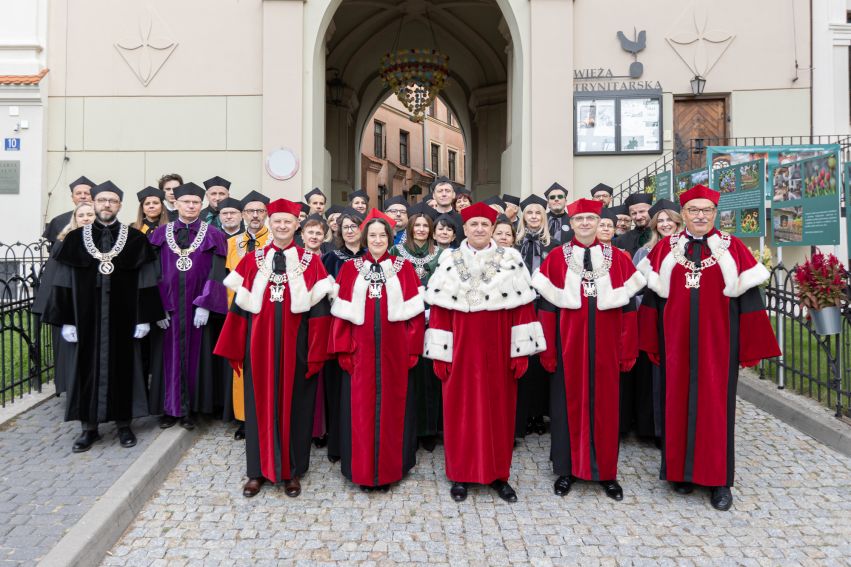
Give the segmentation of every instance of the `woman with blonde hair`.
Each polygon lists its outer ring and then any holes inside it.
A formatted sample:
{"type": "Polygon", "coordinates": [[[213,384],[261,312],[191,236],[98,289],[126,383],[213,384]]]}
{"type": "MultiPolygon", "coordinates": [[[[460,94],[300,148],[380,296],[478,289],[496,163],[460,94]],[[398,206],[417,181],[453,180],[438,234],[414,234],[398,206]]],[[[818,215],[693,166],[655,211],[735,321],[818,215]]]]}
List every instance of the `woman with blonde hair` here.
{"type": "Polygon", "coordinates": [[[57,237],[57,241],[62,241],[69,232],[83,226],[91,224],[95,221],[96,217],[93,202],[89,201],[78,203],[72,214],[70,223],[61,231],[57,237]]]}
{"type": "Polygon", "coordinates": [[[656,244],[658,242],[665,237],[678,232],[682,230],[684,226],[679,205],[667,199],[659,199],[649,210],[650,221],[649,226],[651,234],[650,240],[642,247],[637,250],[633,257],[633,263],[637,266],[641,260],[645,258],[656,244]]]}

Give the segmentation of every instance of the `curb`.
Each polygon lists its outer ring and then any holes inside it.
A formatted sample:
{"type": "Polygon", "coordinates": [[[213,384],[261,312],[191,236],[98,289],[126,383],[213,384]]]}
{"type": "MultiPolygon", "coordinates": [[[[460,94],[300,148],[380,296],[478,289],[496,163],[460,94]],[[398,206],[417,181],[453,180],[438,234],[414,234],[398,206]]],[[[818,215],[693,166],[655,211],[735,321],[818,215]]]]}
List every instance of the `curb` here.
{"type": "Polygon", "coordinates": [[[136,517],[146,502],[159,487],[195,439],[195,434],[180,427],[173,427],[162,432],[125,472],[89,510],[39,562],[41,566],[95,565],[100,563],[136,517]]]}
{"type": "Polygon", "coordinates": [[[34,391],[7,403],[6,407],[0,407],[0,431],[7,424],[22,414],[29,410],[34,408],[51,399],[56,395],[54,382],[50,382],[42,385],[42,392],[34,391]]]}
{"type": "Polygon", "coordinates": [[[759,379],[752,370],[740,372],[737,392],[740,397],[825,445],[847,457],[851,457],[851,426],[835,417],[833,411],[821,405],[817,402],[778,388],[772,381],[759,379]]]}

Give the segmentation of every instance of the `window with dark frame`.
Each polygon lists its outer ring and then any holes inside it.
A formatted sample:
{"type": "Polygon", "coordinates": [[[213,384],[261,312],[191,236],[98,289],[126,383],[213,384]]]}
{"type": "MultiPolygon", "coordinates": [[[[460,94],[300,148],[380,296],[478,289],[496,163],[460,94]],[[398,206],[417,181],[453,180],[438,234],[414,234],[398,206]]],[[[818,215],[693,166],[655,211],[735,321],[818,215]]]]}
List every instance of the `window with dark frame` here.
{"type": "Polygon", "coordinates": [[[400,161],[401,165],[405,166],[409,166],[409,132],[400,129],[399,141],[399,145],[400,161]]]}
{"type": "Polygon", "coordinates": [[[374,156],[378,158],[385,158],[384,145],[384,124],[376,120],[374,123],[374,156]]]}
{"type": "Polygon", "coordinates": [[[433,101],[429,107],[428,110],[428,115],[431,117],[436,117],[437,114],[436,109],[436,101],[433,101]]]}
{"type": "Polygon", "coordinates": [[[455,181],[456,179],[456,160],[457,152],[452,150],[448,150],[448,176],[450,180],[455,181]]]}
{"type": "Polygon", "coordinates": [[[431,169],[435,174],[439,174],[439,167],[440,145],[432,143],[431,146],[431,169]]]}
{"type": "Polygon", "coordinates": [[[574,94],[574,155],[651,154],[662,154],[662,94],[658,91],[647,91],[605,92],[574,94]]]}

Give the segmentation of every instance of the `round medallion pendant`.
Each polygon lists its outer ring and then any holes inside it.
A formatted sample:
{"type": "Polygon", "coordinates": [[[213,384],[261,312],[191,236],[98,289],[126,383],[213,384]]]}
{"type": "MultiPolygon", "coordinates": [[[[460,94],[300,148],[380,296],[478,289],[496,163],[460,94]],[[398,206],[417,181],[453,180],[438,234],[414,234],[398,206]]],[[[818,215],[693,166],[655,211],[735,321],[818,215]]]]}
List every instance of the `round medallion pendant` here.
{"type": "Polygon", "coordinates": [[[180,256],[176,262],[176,266],[179,271],[185,272],[191,269],[193,264],[191,259],[187,256],[180,256]]]}
{"type": "Polygon", "coordinates": [[[468,303],[472,306],[477,306],[482,304],[485,300],[484,293],[476,289],[472,289],[466,292],[466,296],[468,303]]]}
{"type": "Polygon", "coordinates": [[[110,261],[105,261],[100,263],[98,270],[103,275],[110,275],[114,270],[114,264],[110,261]]]}

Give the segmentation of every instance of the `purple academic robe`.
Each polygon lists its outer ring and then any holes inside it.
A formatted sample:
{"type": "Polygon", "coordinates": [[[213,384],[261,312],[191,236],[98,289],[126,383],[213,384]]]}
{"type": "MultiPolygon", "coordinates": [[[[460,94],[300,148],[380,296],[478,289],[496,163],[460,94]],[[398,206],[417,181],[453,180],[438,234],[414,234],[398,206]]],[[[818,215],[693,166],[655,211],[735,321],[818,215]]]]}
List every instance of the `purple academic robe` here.
{"type": "MultiPolygon", "coordinates": [[[[227,294],[222,282],[225,275],[226,239],[221,231],[209,227],[202,243],[190,256],[192,267],[184,272],[177,269],[178,255],[171,250],[166,242],[167,224],[156,229],[150,239],[151,244],[159,249],[162,277],[159,287],[163,307],[170,317],[170,327],[161,333],[162,343],[162,369],[153,359],[151,389],[151,413],[183,416],[196,411],[208,412],[212,410],[212,396],[216,387],[213,375],[199,376],[199,366],[202,357],[211,358],[215,339],[208,336],[211,331],[211,323],[198,329],[193,324],[196,308],[205,308],[211,312],[210,322],[216,314],[227,315],[227,294]]],[[[202,223],[198,219],[190,224],[189,243],[193,242],[202,223]]],[[[175,236],[184,223],[175,220],[175,236]]]]}

